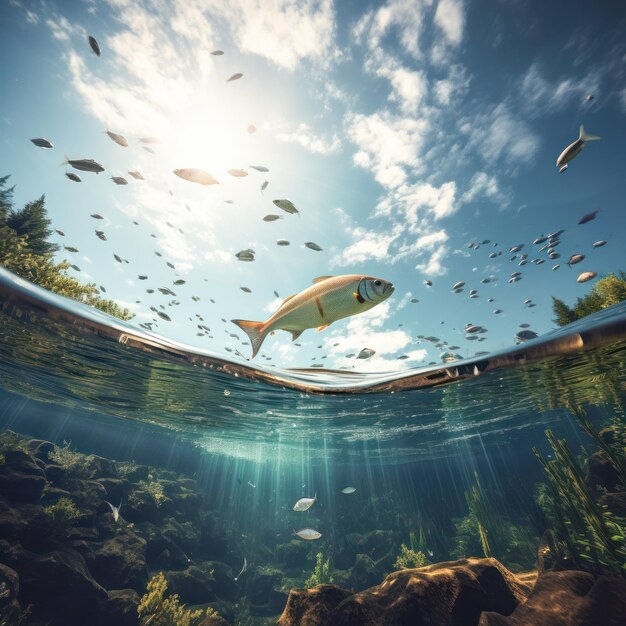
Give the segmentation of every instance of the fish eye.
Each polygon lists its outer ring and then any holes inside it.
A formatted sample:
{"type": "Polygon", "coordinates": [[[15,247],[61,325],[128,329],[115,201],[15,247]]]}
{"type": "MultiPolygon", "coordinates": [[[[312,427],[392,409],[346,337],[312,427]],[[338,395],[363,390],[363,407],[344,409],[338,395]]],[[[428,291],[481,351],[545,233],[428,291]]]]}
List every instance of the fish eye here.
{"type": "Polygon", "coordinates": [[[382,284],[381,280],[375,280],[374,283],[376,286],[380,286],[382,284]]]}

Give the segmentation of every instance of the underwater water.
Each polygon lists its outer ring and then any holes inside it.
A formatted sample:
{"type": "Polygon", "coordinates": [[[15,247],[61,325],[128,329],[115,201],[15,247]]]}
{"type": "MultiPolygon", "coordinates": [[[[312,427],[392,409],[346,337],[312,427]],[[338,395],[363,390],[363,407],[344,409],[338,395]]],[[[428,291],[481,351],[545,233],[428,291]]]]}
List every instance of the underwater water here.
{"type": "Polygon", "coordinates": [[[580,7],[556,0],[537,10],[533,3],[480,0],[293,0],[51,1],[11,0],[0,8],[0,626],[269,626],[479,625],[540,625],[542,613],[562,591],[561,614],[588,601],[567,626],[617,626],[626,608],[626,288],[623,147],[626,143],[626,8],[621,0],[580,7]]]}

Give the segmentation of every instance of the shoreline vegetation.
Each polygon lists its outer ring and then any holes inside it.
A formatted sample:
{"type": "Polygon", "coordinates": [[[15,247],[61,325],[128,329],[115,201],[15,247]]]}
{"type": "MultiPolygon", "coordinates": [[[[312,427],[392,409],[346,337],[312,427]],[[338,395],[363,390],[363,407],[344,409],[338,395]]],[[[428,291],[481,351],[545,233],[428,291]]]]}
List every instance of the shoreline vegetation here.
{"type": "Polygon", "coordinates": [[[16,209],[13,200],[14,187],[7,187],[9,176],[0,177],[0,266],[33,283],[50,291],[98,309],[117,318],[128,321],[134,316],[127,308],[123,308],[114,301],[100,297],[100,290],[95,283],[84,283],[66,273],[72,266],[68,260],[56,262],[54,256],[61,248],[51,240],[52,232],[45,205],[45,195],[28,203],[21,209],[16,209]]]}

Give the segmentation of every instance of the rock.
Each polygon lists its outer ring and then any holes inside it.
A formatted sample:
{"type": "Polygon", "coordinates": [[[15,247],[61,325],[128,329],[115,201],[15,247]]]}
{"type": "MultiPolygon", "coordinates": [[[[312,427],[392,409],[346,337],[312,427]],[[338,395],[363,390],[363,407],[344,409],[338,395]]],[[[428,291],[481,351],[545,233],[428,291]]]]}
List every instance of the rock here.
{"type": "Polygon", "coordinates": [[[102,543],[93,545],[93,555],[85,558],[94,577],[104,588],[111,589],[129,588],[144,593],[148,580],[148,572],[145,558],[146,542],[139,536],[131,532],[120,531],[120,534],[102,543]]]}
{"type": "Polygon", "coordinates": [[[98,476],[96,480],[104,489],[103,497],[117,506],[121,500],[123,505],[123,499],[125,499],[130,489],[130,482],[123,478],[102,478],[98,476]]]}
{"type": "Polygon", "coordinates": [[[329,617],[332,611],[342,602],[351,596],[351,592],[336,586],[323,584],[309,589],[292,589],[289,593],[287,604],[277,623],[280,626],[315,626],[330,625],[329,617]]]}
{"type": "Polygon", "coordinates": [[[626,580],[615,577],[600,576],[596,577],[588,572],[570,571],[548,572],[539,577],[535,586],[526,603],[519,606],[507,617],[496,613],[484,612],[478,626],[623,626],[626,613],[626,580]]]}
{"type": "Polygon", "coordinates": [[[0,466],[0,494],[11,500],[18,502],[38,503],[46,483],[44,472],[34,461],[32,457],[20,450],[7,450],[4,454],[5,460],[0,466]]]}
{"type": "Polygon", "coordinates": [[[62,484],[64,478],[67,472],[63,466],[53,463],[48,463],[44,469],[47,480],[54,485],[62,484]]]}
{"type": "Polygon", "coordinates": [[[32,623],[37,624],[41,623],[60,624],[64,626],[82,626],[98,622],[102,605],[107,599],[107,593],[92,577],[83,558],[75,551],[65,548],[40,555],[26,552],[16,567],[20,578],[20,600],[24,606],[33,605],[32,623]]]}
{"type": "Polygon", "coordinates": [[[250,603],[250,614],[257,616],[268,616],[275,615],[281,612],[284,607],[287,600],[287,594],[277,589],[283,578],[282,572],[273,568],[267,567],[258,567],[251,573],[249,578],[246,583],[246,595],[250,603]]]}
{"type": "Polygon", "coordinates": [[[350,580],[350,586],[356,590],[361,590],[375,585],[379,583],[383,575],[382,571],[370,557],[364,554],[357,554],[355,564],[352,570],[352,574],[350,580]]]}
{"type": "Polygon", "coordinates": [[[21,608],[17,598],[19,593],[19,578],[17,572],[5,565],[0,564],[0,624],[20,624],[21,608]]]}
{"type": "Polygon", "coordinates": [[[48,454],[54,450],[54,444],[48,441],[37,439],[33,439],[26,442],[25,446],[29,453],[35,458],[48,463],[48,454]]]}
{"type": "Polygon", "coordinates": [[[615,468],[606,457],[602,451],[598,451],[591,455],[587,460],[587,473],[586,478],[587,482],[591,488],[602,487],[610,491],[614,491],[619,481],[619,476],[615,468]]]}
{"type": "Polygon", "coordinates": [[[230,626],[229,622],[219,615],[214,615],[209,617],[205,617],[199,624],[198,626],[230,626]]]}
{"type": "Polygon", "coordinates": [[[203,565],[206,570],[213,573],[212,575],[215,580],[214,587],[216,593],[219,598],[231,602],[237,602],[241,596],[241,591],[239,586],[234,580],[234,574],[229,566],[218,561],[208,561],[203,565]]]}
{"type": "Polygon", "coordinates": [[[362,534],[360,533],[350,533],[346,538],[348,543],[356,549],[357,553],[368,554],[372,558],[378,560],[387,555],[395,544],[395,534],[391,531],[376,530],[371,532],[362,534]]]}
{"type": "Polygon", "coordinates": [[[279,622],[283,626],[294,624],[346,626],[378,626],[382,624],[421,626],[429,625],[446,626],[476,626],[482,611],[492,611],[508,616],[526,597],[530,589],[521,583],[495,559],[463,559],[456,561],[437,564],[418,569],[406,569],[391,574],[379,585],[348,597],[329,610],[325,604],[318,609],[307,602],[306,622],[297,620],[303,618],[304,614],[295,614],[296,619],[289,621],[289,602],[279,622]]]}
{"type": "Polygon", "coordinates": [[[121,590],[112,590],[108,592],[108,599],[103,609],[103,614],[106,618],[103,622],[103,626],[106,624],[118,626],[137,626],[139,623],[137,608],[140,601],[140,596],[134,589],[123,589],[121,590]]]}
{"type": "Polygon", "coordinates": [[[168,572],[168,579],[171,592],[179,595],[182,603],[197,604],[203,604],[212,602],[216,599],[215,586],[215,579],[207,573],[196,566],[192,565],[183,571],[177,572],[168,572]]]}
{"type": "Polygon", "coordinates": [[[124,519],[130,522],[137,523],[146,522],[159,523],[161,515],[157,504],[153,496],[148,492],[139,488],[135,488],[131,493],[124,507],[123,512],[124,519]]]}
{"type": "Polygon", "coordinates": [[[293,540],[288,543],[277,545],[275,554],[277,561],[285,565],[289,569],[296,569],[300,572],[302,571],[302,567],[305,562],[310,549],[306,542],[293,540]]]}

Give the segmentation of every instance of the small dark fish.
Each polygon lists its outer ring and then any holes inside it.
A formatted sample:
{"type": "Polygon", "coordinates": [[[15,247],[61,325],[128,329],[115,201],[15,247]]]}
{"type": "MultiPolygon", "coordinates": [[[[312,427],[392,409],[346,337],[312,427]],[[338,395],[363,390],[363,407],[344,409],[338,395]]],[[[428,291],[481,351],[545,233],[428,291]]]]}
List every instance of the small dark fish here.
{"type": "Polygon", "coordinates": [[[316,251],[322,251],[322,249],[319,245],[314,242],[305,242],[305,244],[304,245],[310,249],[316,251]]]}
{"type": "Polygon", "coordinates": [[[113,255],[116,261],[120,263],[124,262],[123,261],[123,259],[118,255],[114,253],[113,255]]]}
{"type": "Polygon", "coordinates": [[[148,279],[148,276],[146,275],[139,275],[138,278],[140,280],[144,280],[148,279]]]}
{"type": "Polygon", "coordinates": [[[94,213],[89,216],[95,219],[100,219],[98,220],[104,219],[103,216],[97,213],[94,213]]]}
{"type": "Polygon", "coordinates": [[[43,138],[34,138],[30,140],[34,145],[35,145],[42,148],[46,148],[48,149],[53,148],[53,144],[47,139],[43,138]]]}
{"type": "Polygon", "coordinates": [[[132,176],[134,178],[138,180],[145,180],[143,176],[139,171],[135,170],[133,171],[129,171],[128,174],[132,176]]]}
{"type": "Polygon", "coordinates": [[[64,246],[64,249],[69,252],[76,253],[80,252],[79,251],[77,248],[70,246],[64,246]]]}
{"type": "Polygon", "coordinates": [[[104,232],[100,230],[96,230],[95,233],[97,237],[104,241],[107,241],[107,238],[104,232]]]}
{"type": "Polygon", "coordinates": [[[579,226],[587,223],[593,220],[598,216],[599,210],[597,210],[590,213],[584,215],[578,222],[579,226]]]}
{"type": "Polygon", "coordinates": [[[64,231],[63,231],[59,229],[55,229],[55,230],[59,235],[64,237],[65,235],[64,231]]]}
{"type": "Polygon", "coordinates": [[[100,285],[99,288],[101,292],[106,293],[106,290],[104,286],[100,285]]]}
{"type": "Polygon", "coordinates": [[[597,248],[604,246],[608,242],[605,240],[601,240],[594,242],[592,245],[592,247],[597,248]]]}
{"type": "Polygon", "coordinates": [[[104,171],[104,167],[92,159],[69,159],[67,157],[63,164],[69,164],[75,169],[88,172],[93,172],[97,174],[104,171]]]}
{"type": "Polygon", "coordinates": [[[267,167],[260,165],[250,165],[251,168],[256,170],[260,172],[269,172],[269,170],[267,167]]]}
{"type": "Polygon", "coordinates": [[[71,268],[78,272],[82,271],[81,270],[77,265],[71,264],[73,265],[70,265],[71,268]]]}
{"type": "Polygon", "coordinates": [[[281,216],[273,214],[268,214],[261,219],[266,222],[270,222],[282,219],[281,216]]]}
{"type": "Polygon", "coordinates": [[[268,187],[269,183],[269,181],[264,181],[262,185],[261,186],[261,191],[263,191],[268,187]]]}
{"type": "Polygon", "coordinates": [[[106,133],[114,142],[123,147],[128,147],[128,143],[127,139],[123,136],[114,132],[107,130],[106,133]]]}
{"type": "Polygon", "coordinates": [[[173,284],[178,286],[186,283],[186,281],[182,279],[175,280],[173,284]]]}
{"type": "Polygon", "coordinates": [[[171,321],[171,318],[165,313],[160,311],[156,311],[157,315],[163,319],[167,321],[171,321]]]}
{"type": "Polygon", "coordinates": [[[230,82],[238,80],[242,78],[243,77],[243,73],[235,73],[228,78],[226,82],[230,82]]]}
{"type": "Polygon", "coordinates": [[[83,180],[78,175],[72,172],[66,172],[65,175],[67,178],[74,182],[80,182],[83,180]]]}
{"type": "Polygon", "coordinates": [[[111,180],[113,180],[116,185],[127,185],[128,181],[124,178],[119,176],[113,176],[112,175],[111,180]]]}
{"type": "Polygon", "coordinates": [[[223,51],[218,49],[211,52],[210,54],[214,56],[220,56],[224,54],[224,52],[223,51]]]}
{"type": "Polygon", "coordinates": [[[97,56],[101,56],[101,52],[100,47],[97,41],[92,35],[88,36],[88,41],[90,46],[92,50],[97,56]]]}
{"type": "Polygon", "coordinates": [[[168,261],[166,263],[170,268],[175,269],[175,265],[172,263],[168,261]]]}
{"type": "Polygon", "coordinates": [[[537,333],[531,330],[521,330],[523,331],[519,331],[516,335],[516,339],[521,342],[529,341],[538,337],[537,333]]]}
{"type": "Polygon", "coordinates": [[[240,287],[241,290],[246,293],[250,293],[252,292],[250,288],[246,287],[240,287]]]}

